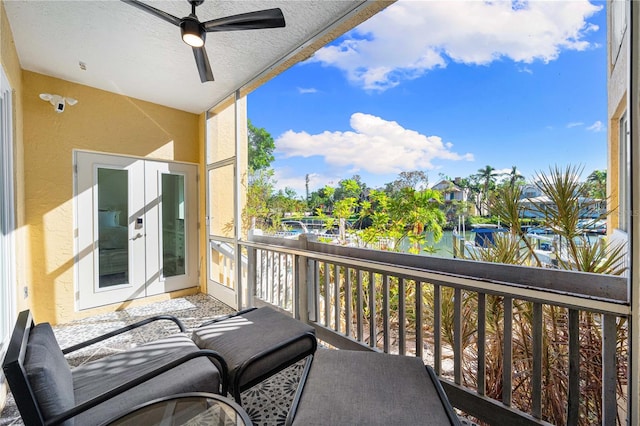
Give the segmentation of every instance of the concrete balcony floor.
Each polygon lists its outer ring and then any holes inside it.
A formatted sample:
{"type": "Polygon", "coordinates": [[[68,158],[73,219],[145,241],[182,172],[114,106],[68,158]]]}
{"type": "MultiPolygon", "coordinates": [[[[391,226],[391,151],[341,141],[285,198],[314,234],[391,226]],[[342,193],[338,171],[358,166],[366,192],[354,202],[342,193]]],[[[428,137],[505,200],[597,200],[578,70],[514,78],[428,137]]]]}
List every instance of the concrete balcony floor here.
{"type": "MultiPolygon", "coordinates": [[[[167,314],[178,317],[190,331],[204,322],[215,317],[233,312],[231,308],[208,295],[199,294],[141,306],[132,307],[119,311],[96,316],[56,326],[54,331],[62,349],[93,337],[154,315],[167,314]]],[[[255,425],[283,425],[298,384],[305,361],[301,361],[258,385],[242,393],[242,403],[255,425]]],[[[178,332],[177,326],[170,321],[159,321],[112,338],[92,346],[67,355],[67,360],[72,367],[125,349],[134,345],[151,341],[178,332]]],[[[10,394],[6,405],[0,416],[0,425],[23,425],[19,413],[10,394]]]]}

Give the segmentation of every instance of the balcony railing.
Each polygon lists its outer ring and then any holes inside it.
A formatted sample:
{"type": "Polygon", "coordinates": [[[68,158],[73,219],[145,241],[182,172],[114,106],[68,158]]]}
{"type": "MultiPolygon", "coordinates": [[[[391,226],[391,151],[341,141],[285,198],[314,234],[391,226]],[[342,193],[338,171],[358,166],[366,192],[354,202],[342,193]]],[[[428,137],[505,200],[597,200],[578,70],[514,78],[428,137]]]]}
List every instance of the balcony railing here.
{"type": "Polygon", "coordinates": [[[254,236],[241,244],[248,257],[247,280],[248,304],[254,304],[256,298],[280,307],[315,326],[319,339],[336,348],[380,351],[419,356],[436,369],[454,407],[467,415],[492,424],[546,424],[545,420],[558,424],[624,424],[626,413],[627,328],[629,311],[626,279],[621,277],[400,254],[319,243],[305,236],[295,240],[261,236],[254,236]]]}

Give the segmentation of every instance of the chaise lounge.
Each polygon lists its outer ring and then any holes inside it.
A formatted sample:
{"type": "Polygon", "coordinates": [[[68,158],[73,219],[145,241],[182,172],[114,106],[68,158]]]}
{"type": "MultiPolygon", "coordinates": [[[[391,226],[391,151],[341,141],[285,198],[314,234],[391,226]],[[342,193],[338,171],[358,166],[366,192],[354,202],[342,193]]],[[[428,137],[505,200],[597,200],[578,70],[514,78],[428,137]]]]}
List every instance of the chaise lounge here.
{"type": "Polygon", "coordinates": [[[420,358],[367,351],[329,350],[318,350],[315,355],[309,357],[290,411],[286,421],[286,426],[338,425],[423,425],[427,426],[460,425],[459,420],[455,414],[437,377],[430,366],[425,366],[420,358]]]}
{"type": "Polygon", "coordinates": [[[214,350],[201,350],[187,337],[179,334],[141,345],[132,349],[94,361],[71,370],[64,355],[87,346],[158,320],[172,320],[183,333],[186,329],[177,318],[168,316],[153,317],[114,331],[66,349],[61,350],[49,323],[35,324],[29,310],[20,313],[3,362],[3,370],[21,416],[26,425],[88,425],[99,424],[124,414],[140,404],[158,398],[180,393],[196,391],[226,394],[227,388],[226,378],[227,372],[226,361],[214,350]]]}

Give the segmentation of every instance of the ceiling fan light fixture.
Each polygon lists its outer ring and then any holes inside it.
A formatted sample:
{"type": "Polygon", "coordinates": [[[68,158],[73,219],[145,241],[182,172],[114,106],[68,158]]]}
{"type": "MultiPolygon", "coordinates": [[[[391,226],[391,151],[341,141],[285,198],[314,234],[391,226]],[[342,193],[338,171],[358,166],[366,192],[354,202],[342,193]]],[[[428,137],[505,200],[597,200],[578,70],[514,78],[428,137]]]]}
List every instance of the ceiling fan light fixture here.
{"type": "Polygon", "coordinates": [[[281,9],[275,8],[243,13],[212,19],[202,22],[198,18],[196,14],[196,8],[206,0],[187,0],[191,7],[191,14],[182,18],[177,17],[148,4],[148,0],[121,0],[121,1],[180,28],[183,41],[191,47],[193,52],[200,78],[202,83],[214,81],[207,53],[204,47],[206,32],[215,32],[245,30],[253,30],[285,27],[285,20],[281,9]]]}
{"type": "Polygon", "coordinates": [[[193,47],[202,47],[204,44],[206,34],[200,22],[195,19],[188,18],[184,18],[180,24],[182,36],[183,41],[187,44],[193,47]]]}

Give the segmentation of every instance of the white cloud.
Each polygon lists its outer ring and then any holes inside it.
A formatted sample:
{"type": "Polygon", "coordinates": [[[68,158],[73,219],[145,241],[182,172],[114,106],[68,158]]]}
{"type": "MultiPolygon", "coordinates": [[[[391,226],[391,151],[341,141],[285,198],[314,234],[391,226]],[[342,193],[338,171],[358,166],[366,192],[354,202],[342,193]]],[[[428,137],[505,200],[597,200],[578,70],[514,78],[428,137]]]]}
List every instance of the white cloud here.
{"type": "MultiPolygon", "coordinates": [[[[283,168],[281,167],[275,170],[274,178],[277,182],[275,186],[279,189],[283,189],[287,187],[294,189],[299,195],[304,197],[306,194],[306,175],[298,175],[296,171],[289,168],[283,168]]],[[[309,173],[309,191],[312,192],[322,188],[327,185],[334,186],[342,179],[338,176],[330,176],[318,173],[309,173]]]]}
{"type": "MultiPolygon", "coordinates": [[[[511,168],[505,168],[501,169],[497,169],[493,171],[493,174],[496,176],[501,176],[506,174],[510,174],[512,170],[511,168]]],[[[519,174],[519,171],[518,172],[519,174]]]]}
{"type": "Polygon", "coordinates": [[[535,61],[549,62],[555,60],[563,50],[579,51],[596,47],[585,40],[586,35],[599,29],[596,25],[588,23],[587,19],[600,10],[603,6],[591,4],[588,0],[570,1],[458,1],[408,1],[400,0],[347,34],[340,44],[327,46],[319,50],[309,61],[337,67],[345,71],[350,81],[366,89],[383,91],[399,84],[401,80],[417,78],[433,68],[444,67],[450,61],[473,65],[486,65],[503,58],[508,58],[518,63],[529,64],[535,61]]]}
{"type": "Polygon", "coordinates": [[[598,120],[599,121],[594,122],[591,126],[587,127],[587,130],[595,132],[599,132],[607,130],[606,129],[606,128],[602,122],[598,120]]]}
{"type": "MultiPolygon", "coordinates": [[[[497,169],[493,171],[493,175],[495,176],[497,182],[504,182],[510,179],[513,168],[511,167],[507,168],[497,169]]],[[[516,173],[518,174],[522,174],[521,170],[520,169],[516,169],[516,173]]]]}
{"type": "Polygon", "coordinates": [[[298,87],[297,89],[300,94],[309,94],[316,93],[319,91],[315,88],[304,88],[298,87]]]}
{"type": "Polygon", "coordinates": [[[387,121],[379,117],[362,113],[354,113],[349,121],[353,131],[326,131],[320,134],[312,135],[306,132],[296,132],[290,130],[279,136],[275,142],[277,152],[287,158],[299,156],[301,157],[322,156],[329,165],[340,167],[349,167],[353,170],[361,170],[376,174],[398,173],[404,170],[422,170],[435,168],[432,161],[437,159],[457,161],[461,160],[474,161],[474,154],[467,153],[463,155],[451,151],[452,144],[443,142],[439,136],[425,136],[415,131],[404,128],[394,121],[387,121]]]}
{"type": "Polygon", "coordinates": [[[585,124],[582,122],[571,122],[566,125],[567,128],[570,128],[582,126],[585,124]]]}

